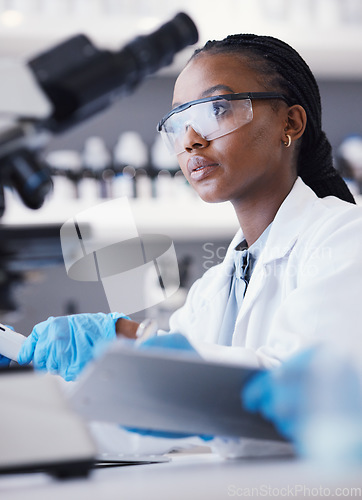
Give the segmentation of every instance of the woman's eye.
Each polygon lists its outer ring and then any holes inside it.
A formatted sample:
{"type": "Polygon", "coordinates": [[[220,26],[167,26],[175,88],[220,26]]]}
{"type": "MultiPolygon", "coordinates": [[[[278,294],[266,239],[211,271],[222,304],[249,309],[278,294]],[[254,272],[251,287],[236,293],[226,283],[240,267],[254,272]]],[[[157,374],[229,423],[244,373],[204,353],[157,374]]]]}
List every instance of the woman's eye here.
{"type": "Polygon", "coordinates": [[[212,115],[217,118],[220,117],[226,113],[230,107],[228,102],[226,101],[218,102],[220,101],[216,101],[212,103],[212,115]]]}

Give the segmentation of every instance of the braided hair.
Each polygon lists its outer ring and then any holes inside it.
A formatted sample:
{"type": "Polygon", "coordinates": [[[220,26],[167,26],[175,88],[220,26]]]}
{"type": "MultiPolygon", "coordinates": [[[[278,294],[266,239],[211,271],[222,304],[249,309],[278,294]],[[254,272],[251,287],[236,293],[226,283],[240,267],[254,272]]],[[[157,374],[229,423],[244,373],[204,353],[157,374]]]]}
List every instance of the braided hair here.
{"type": "Polygon", "coordinates": [[[285,94],[293,104],[299,104],[305,109],[307,116],[307,123],[298,153],[297,166],[297,173],[309,187],[321,198],[332,195],[349,202],[356,203],[346,184],[333,165],[331,145],[321,127],[321,101],[318,85],[309,67],[300,55],[290,46],[284,42],[273,37],[250,34],[237,34],[229,36],[223,40],[207,42],[204,47],[195,51],[191,59],[204,52],[217,53],[233,53],[245,57],[249,67],[258,73],[263,80],[264,84],[269,91],[271,86],[285,94]]]}

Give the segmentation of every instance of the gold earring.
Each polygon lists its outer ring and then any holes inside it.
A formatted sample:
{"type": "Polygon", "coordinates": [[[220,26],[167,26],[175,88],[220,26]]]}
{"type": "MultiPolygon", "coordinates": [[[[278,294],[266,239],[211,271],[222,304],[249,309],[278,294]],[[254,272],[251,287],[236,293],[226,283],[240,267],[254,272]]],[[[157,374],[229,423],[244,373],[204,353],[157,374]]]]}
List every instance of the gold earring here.
{"type": "Polygon", "coordinates": [[[289,148],[291,144],[292,140],[291,141],[291,136],[288,134],[286,134],[286,136],[288,140],[283,142],[285,143],[284,144],[286,148],[289,148]]]}

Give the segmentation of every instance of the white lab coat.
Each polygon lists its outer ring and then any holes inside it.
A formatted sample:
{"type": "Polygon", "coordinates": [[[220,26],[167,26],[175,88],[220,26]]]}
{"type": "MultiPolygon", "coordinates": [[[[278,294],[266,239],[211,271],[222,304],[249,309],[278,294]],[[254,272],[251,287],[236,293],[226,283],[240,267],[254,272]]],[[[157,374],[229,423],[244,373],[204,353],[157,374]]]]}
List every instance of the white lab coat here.
{"type": "Polygon", "coordinates": [[[300,349],[322,340],[332,341],[346,332],[358,334],[362,320],[362,208],[340,200],[332,196],[321,199],[299,178],[282,204],[275,217],[264,248],[256,264],[243,302],[237,318],[231,347],[216,345],[230,286],[230,275],[233,263],[232,250],[243,238],[241,229],[235,236],[222,263],[207,271],[191,288],[184,306],[173,314],[170,320],[171,331],[184,333],[205,358],[268,368],[274,367],[300,349]]]}

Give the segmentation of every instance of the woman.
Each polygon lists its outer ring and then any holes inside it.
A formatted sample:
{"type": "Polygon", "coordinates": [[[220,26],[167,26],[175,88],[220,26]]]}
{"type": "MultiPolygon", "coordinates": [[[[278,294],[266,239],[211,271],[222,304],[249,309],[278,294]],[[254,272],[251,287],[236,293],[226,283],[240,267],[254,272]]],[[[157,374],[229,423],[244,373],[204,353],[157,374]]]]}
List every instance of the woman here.
{"type": "MultiPolygon", "coordinates": [[[[331,147],[321,128],[321,103],[317,84],[308,66],[291,46],[271,37],[235,34],[221,41],[209,42],[194,54],[176,81],[173,102],[174,109],[160,122],[159,129],[176,155],[184,175],[202,199],[208,202],[230,201],[234,206],[241,228],[231,243],[223,263],[211,269],[193,285],[184,306],[170,317],[170,331],[184,334],[204,356],[264,367],[275,367],[295,352],[326,337],[332,339],[345,330],[350,332],[360,321],[359,292],[362,276],[361,251],[362,217],[347,187],[332,165],[331,147]]],[[[116,333],[134,338],[138,324],[119,314],[80,315],[50,319],[36,326],[20,352],[19,363],[27,363],[34,360],[35,366],[57,372],[72,380],[94,354],[95,346],[115,338],[116,333]]]]}

